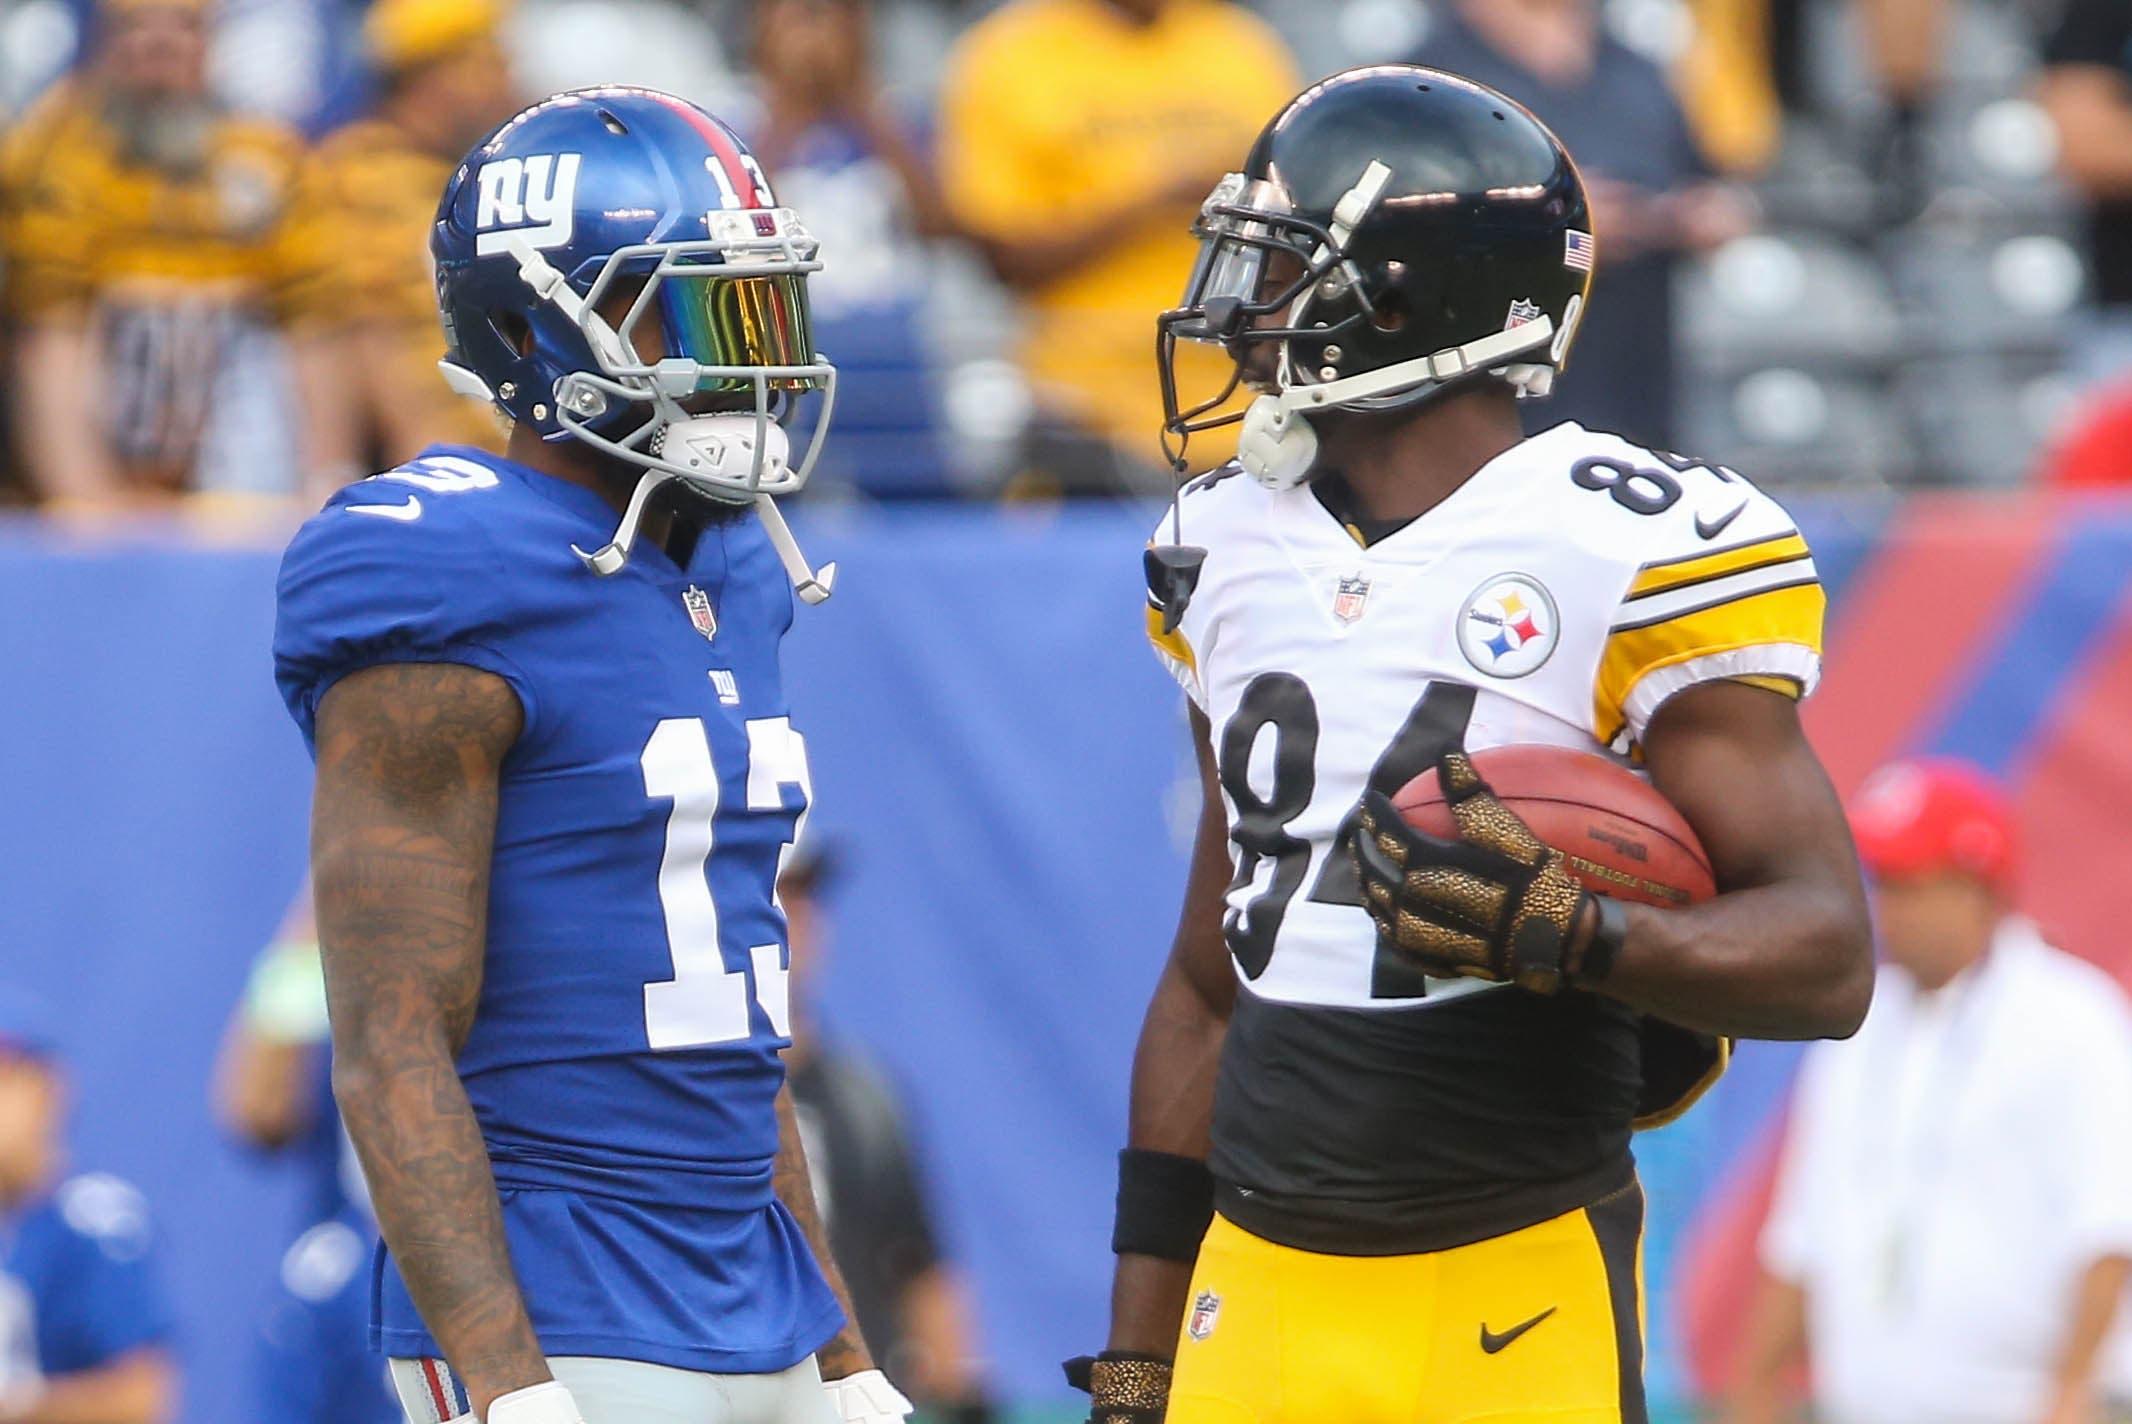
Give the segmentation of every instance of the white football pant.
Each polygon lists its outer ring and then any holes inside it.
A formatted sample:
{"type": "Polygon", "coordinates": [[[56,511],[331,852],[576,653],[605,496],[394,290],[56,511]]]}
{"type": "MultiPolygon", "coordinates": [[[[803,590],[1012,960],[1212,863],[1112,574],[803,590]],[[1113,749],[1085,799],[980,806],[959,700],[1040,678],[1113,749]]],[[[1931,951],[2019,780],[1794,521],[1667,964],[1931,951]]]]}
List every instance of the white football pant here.
{"type": "MultiPolygon", "coordinates": [[[[568,1388],[587,1424],[840,1424],[813,1357],[775,1374],[714,1374],[631,1360],[580,1356],[555,1356],[547,1360],[555,1379],[568,1388]]],[[[447,1420],[472,1419],[463,1388],[442,1360],[395,1358],[389,1361],[392,1381],[409,1424],[440,1424],[447,1420]]]]}

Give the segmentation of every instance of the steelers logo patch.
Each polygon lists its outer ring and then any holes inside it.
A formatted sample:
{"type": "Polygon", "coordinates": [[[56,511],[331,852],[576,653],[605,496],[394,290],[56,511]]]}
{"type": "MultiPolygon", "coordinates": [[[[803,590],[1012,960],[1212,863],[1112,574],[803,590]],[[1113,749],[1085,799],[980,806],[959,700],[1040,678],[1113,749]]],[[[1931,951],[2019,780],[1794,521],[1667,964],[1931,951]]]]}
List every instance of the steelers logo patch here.
{"type": "Polygon", "coordinates": [[[1523,677],[1535,671],[1546,662],[1559,642],[1560,620],[1554,600],[1542,583],[1526,574],[1511,573],[1490,577],[1465,600],[1458,617],[1457,636],[1463,655],[1478,671],[1503,680],[1523,677]]]}

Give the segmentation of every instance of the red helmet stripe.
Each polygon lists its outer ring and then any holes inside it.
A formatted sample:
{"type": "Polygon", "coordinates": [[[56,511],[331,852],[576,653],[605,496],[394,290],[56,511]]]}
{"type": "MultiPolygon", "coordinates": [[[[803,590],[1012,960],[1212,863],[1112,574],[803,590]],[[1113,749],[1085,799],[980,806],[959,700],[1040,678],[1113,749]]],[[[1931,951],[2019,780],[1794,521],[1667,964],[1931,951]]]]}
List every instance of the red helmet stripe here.
{"type": "Polygon", "coordinates": [[[724,169],[734,192],[740,194],[744,207],[763,207],[768,205],[749,165],[743,162],[741,151],[724,128],[692,105],[664,94],[651,95],[672,109],[692,125],[705,140],[724,169]]]}

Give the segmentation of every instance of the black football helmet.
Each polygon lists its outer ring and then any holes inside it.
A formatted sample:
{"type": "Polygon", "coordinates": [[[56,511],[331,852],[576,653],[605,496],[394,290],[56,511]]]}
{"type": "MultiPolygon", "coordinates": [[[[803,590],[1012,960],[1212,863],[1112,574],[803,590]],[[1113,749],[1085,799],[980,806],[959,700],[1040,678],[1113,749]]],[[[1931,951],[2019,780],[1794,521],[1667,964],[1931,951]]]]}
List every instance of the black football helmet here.
{"type": "Polygon", "coordinates": [[[1563,143],[1529,111],[1492,89],[1446,72],[1408,65],[1378,65],[1342,71],[1302,92],[1264,128],[1240,171],[1224,177],[1205,202],[1193,229],[1203,242],[1181,304],[1158,318],[1158,355],[1165,406],[1164,448],[1181,471],[1190,434],[1241,419],[1239,460],[1247,472],[1274,488],[1291,488],[1309,476],[1317,442],[1307,417],[1332,410],[1385,411],[1411,407],[1480,378],[1506,379],[1522,396],[1545,395],[1568,356],[1591,284],[1594,250],[1584,185],[1563,143]],[[1238,362],[1227,388],[1186,405],[1178,392],[1173,356],[1178,339],[1223,343],[1238,362]],[[1216,414],[1249,373],[1260,394],[1243,414],[1216,414]]]}

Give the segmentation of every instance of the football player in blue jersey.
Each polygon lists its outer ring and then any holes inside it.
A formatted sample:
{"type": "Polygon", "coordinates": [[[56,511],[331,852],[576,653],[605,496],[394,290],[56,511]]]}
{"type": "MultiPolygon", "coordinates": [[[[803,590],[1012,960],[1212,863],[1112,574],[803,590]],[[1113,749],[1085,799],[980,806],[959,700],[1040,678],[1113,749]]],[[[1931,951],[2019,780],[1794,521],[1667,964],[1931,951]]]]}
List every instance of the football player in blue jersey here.
{"type": "Polygon", "coordinates": [[[832,570],[807,567],[770,498],[802,486],[826,420],[795,459],[780,421],[799,399],[829,400],[835,375],[809,337],[806,284],[817,246],[728,127],[689,103],[642,89],[602,88],[557,95],[515,116],[468,156],[444,191],[432,238],[450,381],[515,421],[504,459],[447,446],[339,492],[291,543],[279,582],[276,676],[317,762],[312,853],[317,916],[333,1029],[335,1092],[365,1170],[384,1240],[372,1324],[411,1422],[473,1417],[495,1424],[884,1424],[909,1412],[845,1320],[784,1085],[788,950],[774,879],[809,801],[808,765],[781,686],[778,646],[800,600],[826,597],[832,570]]]}
{"type": "Polygon", "coordinates": [[[172,1318],[162,1287],[158,1247],[146,1203],[132,1185],[102,1172],[66,1173],[62,1143],[66,1088],[58,1058],[57,1015],[41,998],[0,982],[0,1420],[10,1424],[166,1424],[175,1416],[180,1374],[171,1352],[172,1318]]]}

